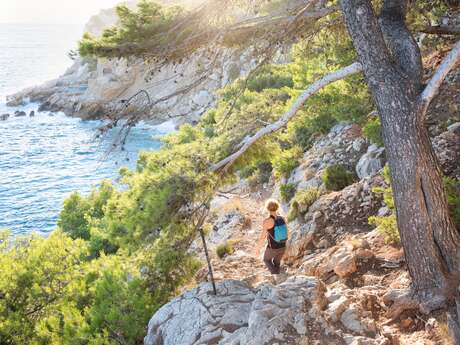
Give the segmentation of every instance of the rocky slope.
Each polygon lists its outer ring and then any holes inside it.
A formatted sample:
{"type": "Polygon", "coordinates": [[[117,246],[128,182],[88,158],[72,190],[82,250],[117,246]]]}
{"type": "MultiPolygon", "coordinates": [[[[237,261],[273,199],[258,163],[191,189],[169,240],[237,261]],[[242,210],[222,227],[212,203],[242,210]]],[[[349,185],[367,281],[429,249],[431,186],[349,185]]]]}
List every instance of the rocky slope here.
{"type": "Polygon", "coordinates": [[[236,59],[234,51],[222,50],[218,55],[217,62],[210,63],[199,51],[181,64],[171,64],[160,67],[154,63],[138,58],[120,58],[114,59],[100,58],[92,60],[78,58],[70,68],[60,77],[45,84],[27,89],[8,97],[8,105],[16,106],[28,101],[39,102],[41,110],[62,111],[71,116],[76,116],[87,119],[98,118],[125,111],[125,101],[134,97],[130,103],[129,112],[142,111],[144,116],[154,122],[159,123],[172,119],[175,123],[194,122],[215,102],[215,91],[223,87],[239,76],[247,73],[255,64],[250,54],[242,52],[236,59]],[[198,83],[195,82],[205,73],[207,77],[198,83]],[[168,98],[154,106],[148,106],[164,98],[168,98]],[[149,96],[144,93],[139,94],[139,90],[145,90],[149,96]]]}
{"type": "MultiPolygon", "coordinates": [[[[409,278],[405,268],[403,252],[399,246],[386,244],[381,234],[368,224],[367,218],[372,215],[389,213],[381,197],[372,192],[372,188],[386,184],[378,172],[384,162],[384,150],[372,146],[365,140],[357,126],[340,124],[305,153],[302,163],[287,180],[301,189],[321,185],[320,174],[328,164],[343,163],[363,174],[362,179],[340,191],[324,194],[309,208],[304,217],[288,223],[291,235],[285,266],[287,280],[275,279],[269,275],[261,260],[261,245],[257,245],[263,216],[262,203],[267,197],[279,195],[279,182],[272,181],[254,192],[244,180],[229,188],[232,192],[215,197],[212,208],[214,228],[208,236],[218,293],[215,297],[208,279],[207,269],[202,270],[197,278],[204,282],[181,295],[160,309],[150,320],[145,345],[170,344],[233,344],[237,345],[288,344],[377,344],[381,345],[414,344],[448,344],[443,315],[424,315],[414,310],[399,314],[392,308],[394,292],[408,287],[409,278]],[[220,260],[215,253],[216,246],[226,240],[232,241],[235,251],[220,260]],[[377,155],[368,154],[379,151],[377,155]]],[[[460,138],[457,123],[434,139],[437,154],[449,174],[454,177],[456,171],[449,168],[458,165],[456,146],[460,138]]],[[[200,243],[196,242],[192,249],[200,252],[200,243]]]]}

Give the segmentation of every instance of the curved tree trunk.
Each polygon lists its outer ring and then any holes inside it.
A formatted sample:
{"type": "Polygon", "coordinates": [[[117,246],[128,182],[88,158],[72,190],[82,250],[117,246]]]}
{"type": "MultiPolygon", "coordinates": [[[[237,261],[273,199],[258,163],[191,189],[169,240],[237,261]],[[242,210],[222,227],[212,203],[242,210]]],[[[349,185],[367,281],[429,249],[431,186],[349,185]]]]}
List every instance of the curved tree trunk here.
{"type": "Polygon", "coordinates": [[[460,236],[449,216],[446,194],[443,185],[442,174],[423,121],[426,108],[421,100],[421,62],[419,49],[404,22],[405,16],[405,1],[385,0],[379,23],[369,0],[342,0],[341,4],[348,28],[379,112],[388,162],[390,167],[399,230],[409,272],[411,276],[414,290],[423,299],[442,294],[450,282],[449,275],[460,270],[460,236]]]}

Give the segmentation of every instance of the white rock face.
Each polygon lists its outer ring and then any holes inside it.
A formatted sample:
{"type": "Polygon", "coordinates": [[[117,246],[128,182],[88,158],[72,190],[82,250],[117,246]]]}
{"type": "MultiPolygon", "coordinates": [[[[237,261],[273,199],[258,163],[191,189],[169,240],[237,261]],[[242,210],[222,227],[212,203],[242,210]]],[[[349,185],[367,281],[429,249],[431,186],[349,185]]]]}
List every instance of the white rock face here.
{"type": "Polygon", "coordinates": [[[360,179],[373,176],[377,173],[382,169],[385,162],[384,157],[384,148],[374,145],[370,145],[367,151],[359,160],[356,166],[356,173],[360,179]]]}
{"type": "Polygon", "coordinates": [[[322,184],[321,175],[325,168],[331,165],[336,164],[344,165],[348,170],[353,171],[360,157],[366,152],[368,144],[362,136],[359,126],[343,123],[339,123],[332,128],[328,134],[316,142],[311,149],[306,152],[302,160],[302,164],[294,170],[288,180],[289,183],[296,184],[298,189],[304,189],[317,188],[322,184]]]}
{"type": "Polygon", "coordinates": [[[323,317],[323,310],[327,303],[324,285],[315,277],[293,276],[283,283],[276,286],[265,284],[253,290],[240,281],[225,281],[218,284],[218,296],[213,296],[210,284],[205,284],[182,295],[161,308],[149,322],[148,333],[144,341],[144,345],[154,345],[158,344],[171,345],[214,344],[225,345],[300,344],[308,344],[313,332],[319,340],[318,344],[342,344],[341,335],[335,334],[323,317]]]}

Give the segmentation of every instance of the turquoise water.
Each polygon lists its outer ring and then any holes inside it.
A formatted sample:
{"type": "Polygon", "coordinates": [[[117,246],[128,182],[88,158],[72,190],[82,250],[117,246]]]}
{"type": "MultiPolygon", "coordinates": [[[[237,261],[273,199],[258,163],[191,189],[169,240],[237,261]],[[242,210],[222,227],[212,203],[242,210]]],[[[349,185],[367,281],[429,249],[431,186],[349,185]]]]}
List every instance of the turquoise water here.
{"type": "Polygon", "coordinates": [[[15,234],[23,234],[33,232],[45,234],[53,230],[64,199],[73,191],[89,192],[92,186],[104,179],[116,180],[119,168],[123,166],[134,167],[139,150],[145,149],[152,150],[160,148],[160,143],[152,139],[152,136],[168,132],[173,129],[167,125],[154,127],[144,124],[134,128],[129,137],[124,152],[117,151],[106,155],[117,133],[112,131],[102,140],[94,140],[101,122],[97,121],[83,121],[79,119],[67,117],[61,113],[37,112],[37,104],[32,104],[19,108],[7,108],[4,102],[5,96],[16,90],[54,78],[63,73],[66,67],[72,63],[65,55],[80,35],[79,28],[68,26],[37,26],[0,24],[0,114],[7,112],[11,114],[16,110],[35,111],[36,117],[11,117],[5,121],[0,121],[0,229],[5,228],[9,229],[15,234]]]}

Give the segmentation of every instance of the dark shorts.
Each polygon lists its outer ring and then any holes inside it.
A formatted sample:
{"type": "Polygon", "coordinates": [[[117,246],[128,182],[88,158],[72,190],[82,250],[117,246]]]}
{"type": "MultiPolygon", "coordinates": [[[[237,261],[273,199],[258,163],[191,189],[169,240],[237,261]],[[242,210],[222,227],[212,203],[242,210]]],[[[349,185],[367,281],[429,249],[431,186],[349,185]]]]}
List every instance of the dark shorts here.
{"type": "Polygon", "coordinates": [[[269,270],[272,274],[279,274],[280,272],[280,267],[281,261],[286,249],[286,247],[275,249],[268,247],[267,247],[265,251],[263,260],[269,270]]]}

